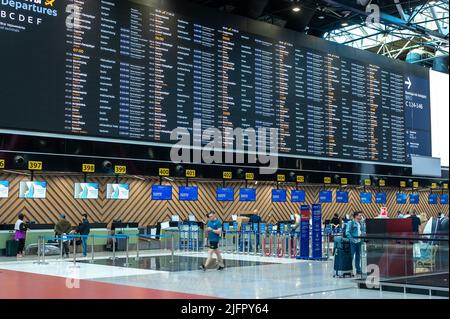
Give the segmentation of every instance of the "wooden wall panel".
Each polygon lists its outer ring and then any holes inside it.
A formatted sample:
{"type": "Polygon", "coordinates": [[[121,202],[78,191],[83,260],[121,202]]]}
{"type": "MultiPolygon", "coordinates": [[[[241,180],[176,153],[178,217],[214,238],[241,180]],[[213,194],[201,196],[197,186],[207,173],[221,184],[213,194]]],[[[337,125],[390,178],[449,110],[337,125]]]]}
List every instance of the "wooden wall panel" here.
{"type": "MultiPolygon", "coordinates": [[[[233,181],[227,182],[226,186],[235,188],[235,202],[217,202],[215,189],[223,184],[218,181],[196,181],[189,184],[199,186],[199,200],[195,202],[186,202],[178,201],[178,186],[184,184],[179,182],[163,182],[173,186],[173,201],[151,201],[151,185],[159,182],[154,179],[125,177],[120,179],[120,183],[130,183],[130,199],[118,201],[106,200],[106,183],[115,183],[115,178],[105,178],[91,177],[88,181],[100,183],[99,200],[76,200],[73,196],[75,182],[83,182],[82,176],[53,176],[37,177],[36,180],[44,180],[48,181],[47,198],[43,200],[26,200],[18,198],[20,180],[28,180],[26,176],[0,173],[0,180],[10,180],[10,195],[8,199],[0,199],[0,223],[14,223],[19,213],[24,212],[30,220],[40,223],[53,223],[57,221],[60,213],[65,213],[68,219],[73,225],[80,222],[82,213],[88,213],[91,221],[111,223],[114,219],[137,222],[142,226],[154,225],[159,222],[169,220],[171,215],[178,214],[185,220],[192,212],[198,220],[205,220],[205,214],[212,210],[216,211],[222,220],[231,220],[232,214],[239,214],[258,213],[267,222],[273,223],[279,220],[289,220],[291,214],[300,209],[300,203],[290,203],[290,192],[293,186],[282,186],[288,190],[288,203],[271,203],[271,190],[276,187],[276,183],[264,182],[258,182],[257,186],[252,182],[250,187],[257,187],[257,202],[239,202],[239,188],[244,187],[242,182],[233,181]]],[[[335,203],[323,204],[324,219],[329,219],[335,212],[342,216],[361,209],[369,218],[377,216],[381,205],[374,204],[364,205],[359,203],[359,189],[348,187],[349,195],[349,204],[341,204],[335,203]]],[[[389,216],[393,216],[397,210],[406,211],[414,208],[419,212],[425,212],[430,216],[436,216],[440,211],[448,213],[448,205],[428,205],[427,201],[428,191],[420,192],[420,205],[397,205],[395,195],[397,188],[385,188],[382,190],[388,194],[388,210],[389,216]]],[[[306,194],[306,204],[318,203],[319,192],[324,188],[318,186],[305,186],[306,194]]],[[[377,189],[372,189],[374,194],[377,189]]],[[[333,202],[335,196],[333,191],[333,202]]]]}

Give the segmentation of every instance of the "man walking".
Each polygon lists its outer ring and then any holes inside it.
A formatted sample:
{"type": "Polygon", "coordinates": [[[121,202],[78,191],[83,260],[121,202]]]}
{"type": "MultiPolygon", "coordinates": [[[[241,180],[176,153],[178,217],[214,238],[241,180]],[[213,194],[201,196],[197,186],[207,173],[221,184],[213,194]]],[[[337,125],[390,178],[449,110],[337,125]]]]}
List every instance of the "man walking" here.
{"type": "Polygon", "coordinates": [[[224,269],[224,265],[221,253],[218,247],[222,230],[222,224],[216,216],[215,212],[212,211],[207,214],[208,221],[207,226],[209,245],[208,256],[205,264],[202,264],[201,267],[204,271],[208,268],[213,261],[213,254],[216,254],[217,257],[218,267],[217,269],[220,270],[224,269]]]}

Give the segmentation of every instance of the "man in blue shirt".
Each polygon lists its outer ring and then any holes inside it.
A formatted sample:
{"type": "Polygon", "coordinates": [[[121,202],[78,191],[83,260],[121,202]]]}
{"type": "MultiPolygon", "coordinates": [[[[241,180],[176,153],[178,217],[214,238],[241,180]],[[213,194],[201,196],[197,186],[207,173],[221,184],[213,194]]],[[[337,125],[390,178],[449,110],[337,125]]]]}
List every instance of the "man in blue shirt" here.
{"type": "Polygon", "coordinates": [[[365,229],[363,221],[363,216],[361,211],[357,211],[353,213],[353,220],[350,221],[346,227],[346,236],[350,241],[350,247],[351,251],[352,261],[354,261],[357,275],[362,275],[361,262],[361,251],[362,249],[361,236],[365,235],[365,229]]]}
{"type": "Polygon", "coordinates": [[[206,215],[208,219],[207,228],[209,243],[208,257],[205,263],[200,266],[205,271],[208,267],[213,261],[213,254],[216,254],[217,258],[218,266],[218,270],[224,269],[224,265],[220,250],[219,251],[218,246],[222,229],[222,224],[216,216],[215,212],[211,211],[206,215]]]}

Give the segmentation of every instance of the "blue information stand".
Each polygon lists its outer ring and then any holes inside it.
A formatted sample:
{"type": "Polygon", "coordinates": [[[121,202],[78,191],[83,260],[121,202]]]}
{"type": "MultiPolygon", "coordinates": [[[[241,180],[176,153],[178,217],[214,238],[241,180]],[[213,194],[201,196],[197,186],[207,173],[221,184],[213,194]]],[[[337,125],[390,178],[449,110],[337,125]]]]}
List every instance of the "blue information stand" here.
{"type": "Polygon", "coordinates": [[[311,213],[309,205],[301,205],[301,211],[300,234],[300,253],[299,257],[296,258],[298,259],[309,259],[309,235],[310,227],[309,222],[311,213]]]}
{"type": "Polygon", "coordinates": [[[314,204],[316,205],[312,205],[312,255],[311,259],[314,260],[321,260],[322,258],[322,227],[321,229],[322,223],[322,214],[321,205],[319,204],[314,204]]]}

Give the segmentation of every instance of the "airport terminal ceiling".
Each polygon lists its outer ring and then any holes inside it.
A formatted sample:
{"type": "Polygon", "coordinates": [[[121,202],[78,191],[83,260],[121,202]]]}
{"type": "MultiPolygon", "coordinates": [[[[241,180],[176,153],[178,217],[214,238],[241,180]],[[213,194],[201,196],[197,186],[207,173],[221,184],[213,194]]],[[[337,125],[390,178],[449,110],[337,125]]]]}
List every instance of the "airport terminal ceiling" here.
{"type": "MultiPolygon", "coordinates": [[[[51,6],[41,5],[41,12],[23,2],[2,2],[2,19],[8,22],[0,25],[0,40],[11,45],[0,53],[2,68],[10,76],[2,78],[0,91],[5,98],[3,115],[0,121],[1,132],[30,136],[45,136],[49,138],[80,139],[162,147],[171,146],[170,133],[174,128],[184,127],[194,136],[194,120],[202,120],[199,129],[240,127],[244,129],[276,127],[279,133],[279,155],[286,158],[388,165],[410,166],[410,154],[432,156],[429,73],[427,69],[340,45],[307,35],[274,25],[239,17],[223,2],[222,11],[230,11],[231,15],[211,9],[211,15],[196,13],[186,1],[163,1],[165,7],[158,1],[107,1],[94,4],[79,0],[78,7],[69,8],[58,2],[51,6]],[[50,55],[53,69],[47,69],[50,55]],[[76,20],[79,11],[85,19],[76,20]]],[[[196,1],[209,6],[212,1],[196,1]]]]}

